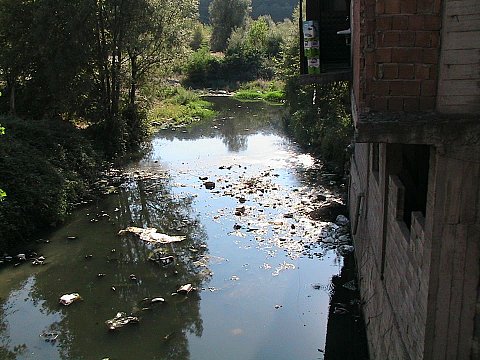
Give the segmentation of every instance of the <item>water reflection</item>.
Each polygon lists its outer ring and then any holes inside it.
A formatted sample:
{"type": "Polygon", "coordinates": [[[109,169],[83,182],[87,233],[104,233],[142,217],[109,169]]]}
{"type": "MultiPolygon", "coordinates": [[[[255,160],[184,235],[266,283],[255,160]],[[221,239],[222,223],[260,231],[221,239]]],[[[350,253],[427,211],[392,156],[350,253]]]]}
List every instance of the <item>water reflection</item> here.
{"type": "Polygon", "coordinates": [[[133,175],[120,189],[119,194],[96,206],[79,212],[68,225],[52,236],[52,245],[47,250],[46,254],[51,263],[35,276],[31,276],[17,291],[12,292],[3,306],[2,321],[6,326],[2,339],[11,339],[11,343],[3,345],[13,351],[14,346],[25,344],[27,350],[19,354],[17,358],[71,359],[107,357],[121,359],[145,358],[152,359],[189,359],[187,339],[189,333],[201,336],[203,328],[199,311],[200,293],[171,296],[182,284],[191,283],[200,289],[210,277],[204,262],[201,267],[193,265],[197,261],[204,258],[208,252],[205,241],[206,235],[191,208],[192,196],[173,196],[171,189],[171,181],[164,173],[141,176],[133,175]],[[186,235],[186,239],[183,243],[164,246],[159,250],[175,256],[175,262],[164,267],[148,260],[155,247],[140,240],[135,235],[117,236],[118,230],[129,225],[155,227],[161,232],[186,235]],[[104,321],[113,317],[119,310],[140,317],[140,324],[127,326],[113,333],[106,331],[104,321]],[[66,308],[58,304],[59,295],[72,292],[80,293],[84,301],[75,303],[66,308]],[[59,336],[55,343],[46,341],[39,336],[46,332],[57,332],[59,336]],[[142,299],[160,297],[167,299],[165,304],[146,304],[142,299]],[[68,235],[78,236],[77,240],[65,240],[68,235]]]}
{"type": "Polygon", "coordinates": [[[194,359],[198,360],[249,359],[322,359],[325,344],[330,293],[318,290],[316,283],[329,290],[332,275],[340,273],[342,258],[335,250],[346,229],[311,218],[312,212],[325,202],[342,200],[330,185],[333,180],[320,175],[323,171],[321,163],[300,151],[280,130],[283,109],[258,103],[240,103],[230,99],[215,98],[218,115],[216,119],[181,130],[160,132],[153,140],[149,152],[142,161],[128,169],[128,175],[116,194],[75,213],[70,222],[50,236],[51,243],[42,250],[49,264],[34,268],[26,264],[18,268],[0,270],[0,297],[5,298],[0,316],[4,326],[0,333],[5,348],[12,352],[15,346],[26,344],[17,359],[194,359]],[[116,235],[128,226],[156,228],[160,233],[186,236],[184,241],[157,247],[141,240],[134,234],[116,235]],[[120,311],[140,317],[140,324],[129,324],[115,332],[108,332],[104,322],[120,311]],[[59,295],[79,292],[84,300],[65,307],[58,305],[59,295]],[[173,294],[183,284],[193,284],[198,290],[187,295],[173,294]],[[58,332],[59,336],[54,344],[39,336],[45,331],[58,332]],[[148,260],[169,256],[175,260],[164,263],[148,260]],[[166,302],[149,303],[143,299],[162,297],[166,302]],[[26,308],[34,315],[20,317],[15,314],[26,308]],[[213,189],[204,186],[206,177],[216,185],[213,189]],[[21,337],[16,328],[28,329],[21,337]],[[77,240],[66,240],[70,236],[76,236],[77,240]]]}

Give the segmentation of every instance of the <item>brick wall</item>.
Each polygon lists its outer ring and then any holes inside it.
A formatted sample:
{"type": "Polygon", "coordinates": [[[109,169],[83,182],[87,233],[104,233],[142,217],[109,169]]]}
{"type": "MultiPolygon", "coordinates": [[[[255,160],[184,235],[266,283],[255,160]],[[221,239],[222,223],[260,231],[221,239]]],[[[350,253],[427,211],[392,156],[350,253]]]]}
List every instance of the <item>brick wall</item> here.
{"type": "MultiPolygon", "coordinates": [[[[360,220],[354,236],[360,283],[370,351],[372,359],[423,359],[427,312],[428,282],[430,267],[430,248],[425,236],[425,226],[423,216],[418,212],[413,216],[412,227],[408,229],[402,219],[403,186],[398,178],[394,174],[401,166],[401,158],[398,144],[379,144],[379,170],[377,175],[372,169],[372,161],[375,154],[372,150],[374,144],[356,144],[354,161],[352,161],[352,183],[350,199],[355,199],[360,192],[365,196],[364,206],[360,208],[360,220]]],[[[354,222],[357,208],[355,201],[350,200],[350,212],[354,222]]]]}
{"type": "Polygon", "coordinates": [[[354,70],[360,68],[359,83],[355,90],[361,112],[370,110],[379,111],[431,111],[435,109],[437,90],[437,75],[438,71],[441,19],[441,0],[436,0],[363,0],[360,4],[354,5],[353,28],[360,29],[360,39],[353,43],[354,63],[354,70]],[[359,17],[355,18],[355,11],[359,11],[359,17]]]}

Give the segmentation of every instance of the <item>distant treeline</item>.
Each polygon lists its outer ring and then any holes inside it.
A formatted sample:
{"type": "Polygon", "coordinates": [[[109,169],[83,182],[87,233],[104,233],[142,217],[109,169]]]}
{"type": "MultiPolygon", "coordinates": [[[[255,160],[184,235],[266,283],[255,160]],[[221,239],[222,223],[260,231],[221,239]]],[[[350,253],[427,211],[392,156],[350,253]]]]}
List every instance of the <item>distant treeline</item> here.
{"type": "MultiPolygon", "coordinates": [[[[278,22],[283,20],[287,18],[291,18],[294,7],[299,4],[298,0],[252,0],[252,17],[255,19],[262,15],[270,15],[274,21],[278,22]]],[[[209,23],[209,17],[208,8],[212,0],[200,0],[199,6],[200,14],[200,20],[204,23],[209,23]]]]}

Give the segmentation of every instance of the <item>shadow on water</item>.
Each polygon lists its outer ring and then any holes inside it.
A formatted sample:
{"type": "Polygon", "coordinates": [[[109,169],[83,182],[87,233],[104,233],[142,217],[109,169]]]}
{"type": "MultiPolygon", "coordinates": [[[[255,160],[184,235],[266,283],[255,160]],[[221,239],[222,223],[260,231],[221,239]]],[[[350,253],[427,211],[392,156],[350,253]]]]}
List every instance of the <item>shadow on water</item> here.
{"type": "Polygon", "coordinates": [[[161,131],[153,140],[148,153],[143,160],[129,168],[116,192],[93,205],[75,212],[68,223],[49,237],[50,243],[41,249],[47,260],[45,265],[33,267],[27,263],[0,270],[0,359],[195,359],[199,360],[246,359],[367,359],[344,352],[350,346],[357,355],[366,353],[358,344],[349,342],[362,326],[355,305],[355,291],[344,287],[351,283],[352,261],[337,252],[340,245],[348,247],[347,227],[333,224],[336,213],[325,219],[329,206],[339,213],[345,210],[341,183],[324,171],[321,162],[303,153],[282,133],[283,108],[259,103],[243,103],[227,98],[214,98],[217,118],[181,129],[161,131]],[[187,237],[184,241],[156,247],[131,234],[119,236],[118,231],[129,226],[156,228],[160,233],[187,237]],[[139,318],[139,324],[128,324],[115,331],[108,331],[104,321],[114,318],[119,311],[139,318]],[[60,295],[78,292],[84,299],[67,306],[58,304],[60,295]],[[197,290],[186,295],[175,292],[183,284],[192,284],[197,290]],[[174,261],[164,265],[148,259],[173,256],[174,261]],[[202,179],[207,179],[214,184],[214,188],[207,188],[202,179]],[[153,303],[146,300],[159,297],[166,300],[153,303]]]}
{"type": "Polygon", "coordinates": [[[17,358],[34,359],[42,358],[89,359],[108,357],[112,359],[189,359],[187,333],[201,336],[203,329],[199,310],[200,294],[193,292],[187,295],[172,295],[182,285],[189,283],[200,289],[210,276],[208,268],[193,266],[194,262],[208,256],[205,240],[206,235],[191,209],[191,197],[172,197],[170,180],[166,174],[152,179],[135,178],[133,173],[131,179],[124,183],[118,194],[95,206],[78,212],[67,225],[51,236],[51,244],[44,251],[51,263],[46,265],[19,285],[3,303],[2,324],[2,335],[18,342],[15,346],[26,344],[27,348],[17,347],[17,358]],[[156,227],[158,231],[186,235],[185,242],[163,246],[160,250],[140,240],[135,235],[117,236],[117,231],[131,225],[141,227],[156,227]],[[120,311],[139,317],[141,324],[131,324],[115,331],[107,331],[104,322],[120,311]],[[164,267],[147,259],[154,250],[174,255],[175,262],[164,267]],[[60,294],[78,292],[84,299],[65,308],[58,304],[60,294]],[[165,303],[152,304],[142,299],[164,297],[165,303]],[[54,342],[49,340],[48,334],[58,334],[54,342]],[[68,236],[78,236],[77,239],[66,240],[68,236]]]}

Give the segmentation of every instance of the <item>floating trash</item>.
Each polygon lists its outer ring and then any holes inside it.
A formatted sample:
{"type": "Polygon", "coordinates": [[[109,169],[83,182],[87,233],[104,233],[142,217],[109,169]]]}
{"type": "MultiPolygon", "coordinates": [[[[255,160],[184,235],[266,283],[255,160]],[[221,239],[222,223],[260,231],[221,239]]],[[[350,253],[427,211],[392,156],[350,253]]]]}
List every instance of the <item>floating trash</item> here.
{"type": "Polygon", "coordinates": [[[127,316],[126,313],[122,312],[118,312],[114,318],[106,321],[105,322],[106,325],[109,330],[115,330],[124,326],[128,324],[134,324],[139,323],[139,321],[138,317],[134,316],[127,316]]]}
{"type": "Polygon", "coordinates": [[[192,284],[189,283],[189,284],[182,285],[177,291],[178,294],[186,294],[190,293],[190,292],[195,290],[195,289],[192,284]]]}
{"type": "Polygon", "coordinates": [[[74,293],[70,294],[66,294],[61,296],[59,300],[59,303],[63,305],[67,306],[71,304],[76,301],[82,300],[81,296],[77,293],[74,293]]]}
{"type": "Polygon", "coordinates": [[[47,342],[56,342],[57,339],[60,334],[56,332],[42,332],[44,333],[40,334],[40,337],[45,338],[43,339],[47,342]]]}
{"type": "Polygon", "coordinates": [[[171,236],[166,234],[158,233],[156,228],[146,228],[132,227],[128,227],[125,229],[119,231],[118,235],[123,235],[127,233],[132,233],[140,237],[141,240],[152,243],[166,244],[183,241],[187,238],[184,236],[171,236]]]}

